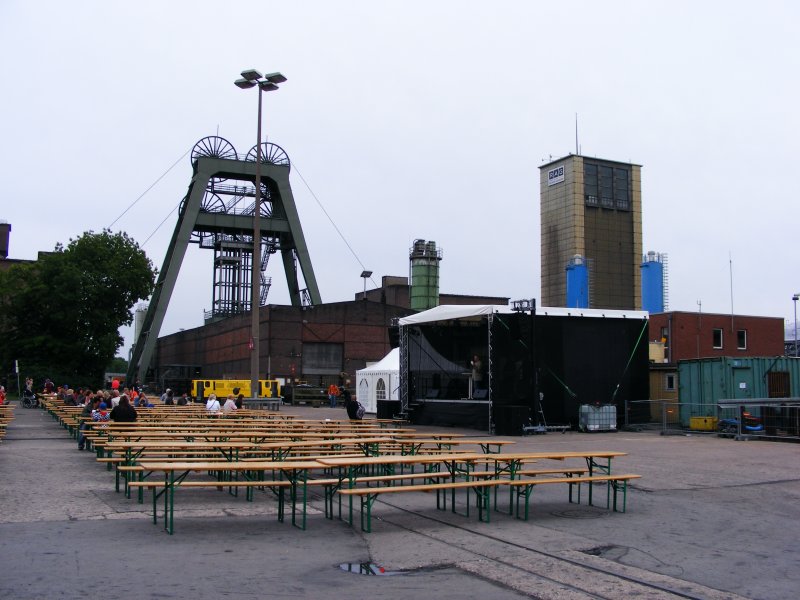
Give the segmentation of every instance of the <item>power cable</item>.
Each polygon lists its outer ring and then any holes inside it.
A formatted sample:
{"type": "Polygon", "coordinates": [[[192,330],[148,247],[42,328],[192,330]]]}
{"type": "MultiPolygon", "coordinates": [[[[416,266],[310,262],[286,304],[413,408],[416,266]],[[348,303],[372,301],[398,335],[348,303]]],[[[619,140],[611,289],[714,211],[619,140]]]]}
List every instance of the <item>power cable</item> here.
{"type": "MultiPolygon", "coordinates": [[[[109,229],[125,215],[130,210],[154,187],[187,155],[191,152],[191,148],[180,157],[142,193],[113,221],[109,225],[107,228],[109,229]]],[[[155,232],[155,230],[147,239],[149,240],[155,232]]],[[[174,212],[174,208],[170,213],[170,216],[174,212]]],[[[159,226],[163,225],[163,221],[159,226]]]]}
{"type": "MultiPolygon", "coordinates": [[[[367,271],[367,270],[363,263],[349,243],[324,207],[319,199],[304,178],[297,167],[296,162],[292,161],[292,167],[308,190],[337,233],[356,260],[358,264],[362,267],[362,271],[367,271]]],[[[371,275],[369,279],[377,288],[377,284],[371,275]]]]}

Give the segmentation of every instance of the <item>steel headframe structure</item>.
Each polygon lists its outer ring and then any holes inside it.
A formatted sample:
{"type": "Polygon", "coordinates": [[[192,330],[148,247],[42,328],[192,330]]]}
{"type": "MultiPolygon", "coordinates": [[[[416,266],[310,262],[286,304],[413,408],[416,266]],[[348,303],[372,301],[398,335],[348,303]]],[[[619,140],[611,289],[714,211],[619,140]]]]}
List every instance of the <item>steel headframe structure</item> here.
{"type": "Polygon", "coordinates": [[[193,243],[214,250],[214,285],[212,309],[206,316],[207,321],[249,312],[253,302],[251,288],[251,261],[261,260],[261,293],[255,301],[259,307],[265,305],[271,279],[264,275],[270,255],[280,251],[292,306],[308,306],[322,304],[320,295],[289,181],[290,162],[284,150],[272,143],[261,143],[261,248],[255,249],[253,242],[253,214],[255,203],[256,159],[259,149],[254,146],[242,160],[228,141],[214,135],[198,141],[192,152],[193,177],[180,207],[178,219],[146,314],[133,349],[126,379],[131,383],[147,375],[157,340],[188,244],[193,243]],[[301,272],[306,286],[302,290],[297,279],[301,272]]]}

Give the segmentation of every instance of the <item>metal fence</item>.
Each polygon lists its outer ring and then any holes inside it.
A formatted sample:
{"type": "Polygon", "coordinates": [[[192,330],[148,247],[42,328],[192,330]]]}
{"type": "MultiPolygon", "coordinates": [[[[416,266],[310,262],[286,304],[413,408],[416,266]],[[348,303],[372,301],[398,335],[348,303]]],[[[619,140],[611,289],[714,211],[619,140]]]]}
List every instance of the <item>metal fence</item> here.
{"type": "Polygon", "coordinates": [[[739,439],[765,439],[796,442],[800,441],[800,398],[755,399],[722,399],[712,404],[707,403],[701,404],[682,403],[674,400],[646,400],[626,402],[624,420],[620,419],[620,428],[631,430],[660,430],[663,435],[710,434],[739,439]],[[637,415],[636,419],[631,419],[629,415],[637,415]]]}

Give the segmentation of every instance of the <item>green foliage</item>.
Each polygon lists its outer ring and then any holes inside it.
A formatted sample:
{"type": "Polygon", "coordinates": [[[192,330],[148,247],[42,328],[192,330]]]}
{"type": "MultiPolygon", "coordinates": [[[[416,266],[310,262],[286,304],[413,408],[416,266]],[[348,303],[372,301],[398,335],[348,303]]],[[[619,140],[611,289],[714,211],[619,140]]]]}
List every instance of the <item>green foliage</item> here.
{"type": "Polygon", "coordinates": [[[121,357],[114,357],[110,363],[106,367],[105,371],[112,373],[126,373],[128,368],[128,361],[121,357]]]}
{"type": "Polygon", "coordinates": [[[0,349],[0,369],[10,372],[14,359],[19,359],[23,377],[29,374],[35,378],[37,389],[42,377],[49,377],[57,383],[62,379],[74,387],[83,384],[100,385],[105,368],[111,363],[123,341],[118,331],[121,326],[131,324],[133,317],[131,311],[136,302],[149,296],[155,283],[156,270],[139,245],[125,234],[104,230],[100,233],[87,232],[64,247],[59,243],[53,253],[45,254],[35,263],[15,265],[5,273],[0,273],[0,329],[4,334],[4,342],[0,349]]]}

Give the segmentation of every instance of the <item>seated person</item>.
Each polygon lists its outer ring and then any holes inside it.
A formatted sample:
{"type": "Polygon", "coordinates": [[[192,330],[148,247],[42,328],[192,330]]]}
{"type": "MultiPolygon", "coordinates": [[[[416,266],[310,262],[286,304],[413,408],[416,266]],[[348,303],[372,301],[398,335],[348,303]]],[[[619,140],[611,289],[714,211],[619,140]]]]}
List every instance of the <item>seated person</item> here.
{"type": "Polygon", "coordinates": [[[220,404],[217,398],[215,393],[210,394],[206,403],[206,411],[210,413],[215,413],[219,412],[220,408],[220,404]]]}
{"type": "Polygon", "coordinates": [[[233,394],[229,394],[224,404],[222,409],[224,414],[229,414],[238,410],[235,401],[233,394]]]}
{"type": "Polygon", "coordinates": [[[135,408],[131,406],[127,395],[124,394],[120,397],[118,406],[113,407],[110,413],[110,419],[116,422],[135,422],[137,418],[137,414],[135,408]]]}

